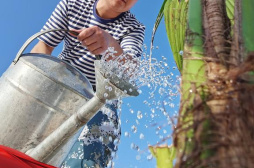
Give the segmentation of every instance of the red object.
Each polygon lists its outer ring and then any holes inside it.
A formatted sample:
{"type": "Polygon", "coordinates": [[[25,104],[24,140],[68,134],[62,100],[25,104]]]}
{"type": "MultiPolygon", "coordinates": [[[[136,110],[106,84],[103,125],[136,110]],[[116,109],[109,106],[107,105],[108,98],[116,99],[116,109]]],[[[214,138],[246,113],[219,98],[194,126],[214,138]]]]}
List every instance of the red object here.
{"type": "Polygon", "coordinates": [[[56,167],[45,164],[38,161],[23,153],[8,147],[0,145],[0,168],[56,168],[56,167]]]}

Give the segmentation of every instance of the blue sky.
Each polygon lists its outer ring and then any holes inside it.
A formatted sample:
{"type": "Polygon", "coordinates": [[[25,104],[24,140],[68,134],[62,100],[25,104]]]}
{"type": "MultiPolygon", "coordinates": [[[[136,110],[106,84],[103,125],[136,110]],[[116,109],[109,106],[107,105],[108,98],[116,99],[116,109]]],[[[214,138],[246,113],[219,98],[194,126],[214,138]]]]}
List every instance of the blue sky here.
{"type": "MultiPolygon", "coordinates": [[[[147,149],[149,144],[153,145],[163,140],[166,136],[170,135],[170,126],[164,126],[167,124],[167,120],[161,115],[159,115],[159,110],[154,107],[148,106],[143,102],[148,101],[153,106],[153,102],[165,99],[165,97],[158,95],[152,100],[148,100],[149,94],[149,88],[143,87],[141,95],[135,98],[128,98],[124,99],[124,103],[122,109],[122,136],[121,141],[115,162],[115,167],[128,168],[155,168],[156,163],[155,159],[147,160],[150,154],[147,149]],[[141,119],[137,119],[137,114],[139,111],[148,116],[141,119]],[[155,109],[155,117],[151,117],[151,109],[153,108],[155,109]],[[133,133],[130,129],[134,126],[137,127],[137,132],[133,133]],[[131,149],[134,145],[139,146],[139,150],[131,149]],[[128,132],[130,136],[125,136],[128,132]]],[[[0,75],[4,73],[15,57],[19,49],[28,38],[39,31],[46,21],[54,9],[59,0],[6,0],[1,2],[0,11],[0,20],[1,24],[0,29],[0,52],[0,75]]],[[[163,0],[139,0],[131,11],[136,15],[136,16],[146,27],[145,45],[149,46],[150,44],[152,29],[157,15],[160,9],[163,0]]],[[[164,22],[162,22],[158,30],[154,44],[159,48],[154,50],[153,57],[160,59],[161,56],[165,56],[170,67],[168,73],[172,73],[173,78],[172,83],[175,83],[175,78],[178,74],[177,70],[174,69],[175,65],[172,56],[166,35],[164,22]]],[[[167,112],[173,115],[177,111],[178,97],[176,100],[172,100],[171,108],[167,108],[167,112]]],[[[52,55],[57,56],[61,50],[61,46],[55,49],[52,55]]],[[[30,51],[36,41],[29,46],[26,52],[30,51]]],[[[165,143],[170,144],[172,140],[168,139],[165,143]]]]}

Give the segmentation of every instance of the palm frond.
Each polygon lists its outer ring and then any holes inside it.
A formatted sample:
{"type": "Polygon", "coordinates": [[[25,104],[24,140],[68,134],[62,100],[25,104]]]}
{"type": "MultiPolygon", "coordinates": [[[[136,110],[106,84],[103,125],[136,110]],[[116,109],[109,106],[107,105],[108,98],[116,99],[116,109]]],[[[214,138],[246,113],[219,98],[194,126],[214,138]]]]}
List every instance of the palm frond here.
{"type": "Polygon", "coordinates": [[[152,37],[150,47],[150,58],[149,58],[150,64],[151,66],[151,61],[152,53],[154,38],[157,30],[162,19],[164,15],[164,7],[167,1],[173,1],[171,0],[164,0],[163,4],[162,5],[158,15],[155,22],[152,33],[152,37]]]}
{"type": "Polygon", "coordinates": [[[172,0],[171,2],[167,2],[164,7],[165,24],[169,41],[173,55],[175,61],[179,71],[181,72],[182,70],[183,59],[182,56],[184,48],[185,35],[186,31],[187,20],[188,2],[190,1],[186,0],[180,0],[182,1],[176,0],[172,0]]]}

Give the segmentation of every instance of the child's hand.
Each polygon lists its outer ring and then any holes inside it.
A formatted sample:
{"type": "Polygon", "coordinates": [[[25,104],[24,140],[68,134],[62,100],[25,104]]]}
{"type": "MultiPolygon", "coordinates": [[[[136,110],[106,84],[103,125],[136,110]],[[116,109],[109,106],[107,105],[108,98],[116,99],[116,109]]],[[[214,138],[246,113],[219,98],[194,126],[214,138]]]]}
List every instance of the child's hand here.
{"type": "Polygon", "coordinates": [[[107,49],[110,45],[111,41],[113,38],[110,34],[100,28],[96,26],[94,26],[92,27],[80,30],[72,30],[80,34],[77,35],[78,40],[82,43],[83,47],[84,45],[92,54],[96,55],[99,55],[107,50],[107,49]]]}

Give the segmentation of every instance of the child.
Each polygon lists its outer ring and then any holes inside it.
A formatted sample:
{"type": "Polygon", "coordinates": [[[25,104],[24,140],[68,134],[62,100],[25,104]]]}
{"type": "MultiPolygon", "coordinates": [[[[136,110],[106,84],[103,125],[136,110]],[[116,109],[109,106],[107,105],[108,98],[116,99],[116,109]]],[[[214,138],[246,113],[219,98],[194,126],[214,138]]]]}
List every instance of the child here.
{"type": "MultiPolygon", "coordinates": [[[[32,50],[33,53],[42,53],[50,55],[56,46],[63,40],[65,45],[59,56],[59,58],[71,64],[82,72],[90,82],[95,90],[95,78],[94,65],[95,55],[99,55],[106,51],[109,47],[113,47],[117,51],[116,56],[126,53],[132,56],[137,57],[141,56],[145,28],[135,17],[129,10],[133,7],[137,0],[61,0],[45,25],[42,29],[67,29],[77,32],[77,35],[60,31],[58,32],[52,32],[45,35],[41,36],[39,41],[32,50]]],[[[79,140],[74,145],[63,163],[62,167],[78,168],[81,167],[106,167],[108,163],[112,158],[112,154],[116,152],[117,148],[117,142],[120,137],[120,127],[116,108],[116,104],[105,105],[111,112],[109,117],[109,113],[102,109],[90,120],[80,132],[79,140]],[[83,153],[75,158],[72,154],[76,153],[83,153]]]]}

